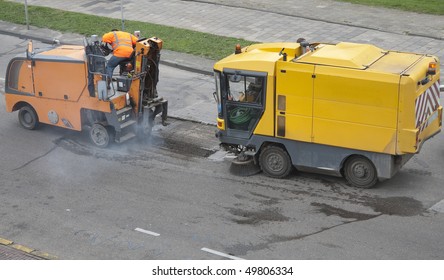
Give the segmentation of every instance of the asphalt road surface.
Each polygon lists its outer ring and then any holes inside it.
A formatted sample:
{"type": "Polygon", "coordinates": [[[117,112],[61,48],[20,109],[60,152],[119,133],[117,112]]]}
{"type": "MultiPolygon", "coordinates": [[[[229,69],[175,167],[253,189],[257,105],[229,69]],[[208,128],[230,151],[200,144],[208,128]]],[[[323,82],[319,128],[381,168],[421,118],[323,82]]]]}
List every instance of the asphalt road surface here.
{"type": "MultiPolygon", "coordinates": [[[[268,178],[261,174],[249,177],[240,177],[229,174],[229,161],[220,160],[214,126],[172,119],[167,127],[156,127],[151,143],[145,144],[133,141],[103,149],[94,148],[85,134],[42,125],[37,131],[29,131],[20,127],[16,113],[6,113],[3,95],[0,99],[0,237],[49,253],[63,259],[222,259],[231,258],[254,259],[444,259],[444,208],[443,204],[444,154],[444,132],[425,143],[421,154],[415,156],[393,179],[380,183],[376,189],[364,190],[351,187],[341,178],[295,172],[288,179],[280,180],[268,178]]],[[[212,91],[212,78],[163,66],[158,92],[170,100],[170,112],[194,117],[196,113],[208,114],[212,109],[207,101],[212,91]]],[[[7,62],[16,54],[25,51],[26,41],[3,35],[0,50],[0,90],[4,92],[4,79],[7,62]]]]}

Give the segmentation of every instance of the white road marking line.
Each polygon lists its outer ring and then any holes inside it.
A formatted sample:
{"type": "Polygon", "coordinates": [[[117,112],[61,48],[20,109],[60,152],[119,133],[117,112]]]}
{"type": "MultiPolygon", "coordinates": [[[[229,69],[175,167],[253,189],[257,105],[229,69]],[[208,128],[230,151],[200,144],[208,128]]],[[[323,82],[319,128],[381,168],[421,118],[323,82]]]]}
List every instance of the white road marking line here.
{"type": "Polygon", "coordinates": [[[206,252],[220,256],[234,260],[244,260],[244,259],[237,257],[233,256],[220,252],[207,248],[203,247],[205,248],[201,248],[201,250],[206,252]]]}
{"type": "Polygon", "coordinates": [[[429,210],[433,210],[437,212],[444,213],[444,199],[435,204],[431,207],[430,206],[429,210]]]}
{"type": "Polygon", "coordinates": [[[154,236],[160,236],[160,234],[150,231],[139,228],[136,228],[135,231],[136,231],[147,234],[154,236]]]}

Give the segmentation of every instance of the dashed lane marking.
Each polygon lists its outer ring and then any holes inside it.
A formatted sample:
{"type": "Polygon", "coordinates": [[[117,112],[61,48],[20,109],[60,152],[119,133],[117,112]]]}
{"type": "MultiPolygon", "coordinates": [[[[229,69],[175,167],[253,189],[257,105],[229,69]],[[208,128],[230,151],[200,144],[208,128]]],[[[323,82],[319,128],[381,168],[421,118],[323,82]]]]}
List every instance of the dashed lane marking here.
{"type": "Polygon", "coordinates": [[[201,250],[206,252],[220,256],[234,260],[244,260],[244,259],[234,256],[224,253],[214,250],[207,248],[203,247],[205,248],[201,248],[201,250]]]}
{"type": "Polygon", "coordinates": [[[159,235],[161,234],[157,233],[143,229],[139,228],[136,228],[135,231],[136,231],[150,235],[158,237],[156,236],[161,236],[159,235]]]}

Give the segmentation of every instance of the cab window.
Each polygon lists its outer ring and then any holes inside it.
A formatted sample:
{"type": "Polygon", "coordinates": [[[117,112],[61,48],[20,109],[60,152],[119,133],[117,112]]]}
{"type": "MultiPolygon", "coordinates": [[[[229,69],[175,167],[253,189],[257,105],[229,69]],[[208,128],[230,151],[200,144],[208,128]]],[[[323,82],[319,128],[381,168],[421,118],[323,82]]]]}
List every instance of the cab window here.
{"type": "Polygon", "coordinates": [[[10,62],[7,72],[6,81],[6,92],[10,93],[27,94],[33,94],[34,91],[32,75],[32,70],[31,61],[22,59],[16,59],[10,62]]]}
{"type": "Polygon", "coordinates": [[[16,60],[11,63],[8,74],[8,81],[7,86],[11,89],[18,90],[18,82],[19,78],[20,70],[23,64],[23,60],[16,60]]]}
{"type": "Polygon", "coordinates": [[[233,101],[244,102],[249,103],[262,104],[262,100],[264,83],[264,77],[260,77],[246,76],[235,74],[227,75],[228,81],[228,94],[227,99],[233,101]]]}

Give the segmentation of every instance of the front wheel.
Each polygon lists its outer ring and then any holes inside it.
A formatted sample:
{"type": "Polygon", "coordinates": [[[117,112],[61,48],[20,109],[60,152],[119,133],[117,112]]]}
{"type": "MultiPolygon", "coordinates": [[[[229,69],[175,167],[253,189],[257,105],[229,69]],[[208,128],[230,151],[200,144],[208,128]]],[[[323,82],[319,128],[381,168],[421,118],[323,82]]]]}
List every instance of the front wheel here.
{"type": "Polygon", "coordinates": [[[352,185],[361,188],[370,188],[374,186],[378,181],[377,172],[375,167],[371,161],[365,157],[361,156],[351,156],[346,162],[344,168],[344,175],[347,181],[352,185]]]}
{"type": "Polygon", "coordinates": [[[292,163],[290,158],[287,152],[282,148],[274,145],[270,145],[265,147],[261,152],[259,158],[260,167],[265,174],[270,177],[277,178],[283,178],[289,175],[292,169],[292,163]]]}
{"type": "Polygon", "coordinates": [[[96,123],[91,126],[90,133],[89,133],[92,143],[101,148],[104,148],[108,146],[111,141],[112,137],[112,134],[110,129],[99,123],[96,123]]]}
{"type": "Polygon", "coordinates": [[[38,117],[34,109],[30,106],[27,105],[20,108],[18,115],[19,121],[22,127],[26,129],[33,130],[38,126],[39,122],[38,117]]]}

